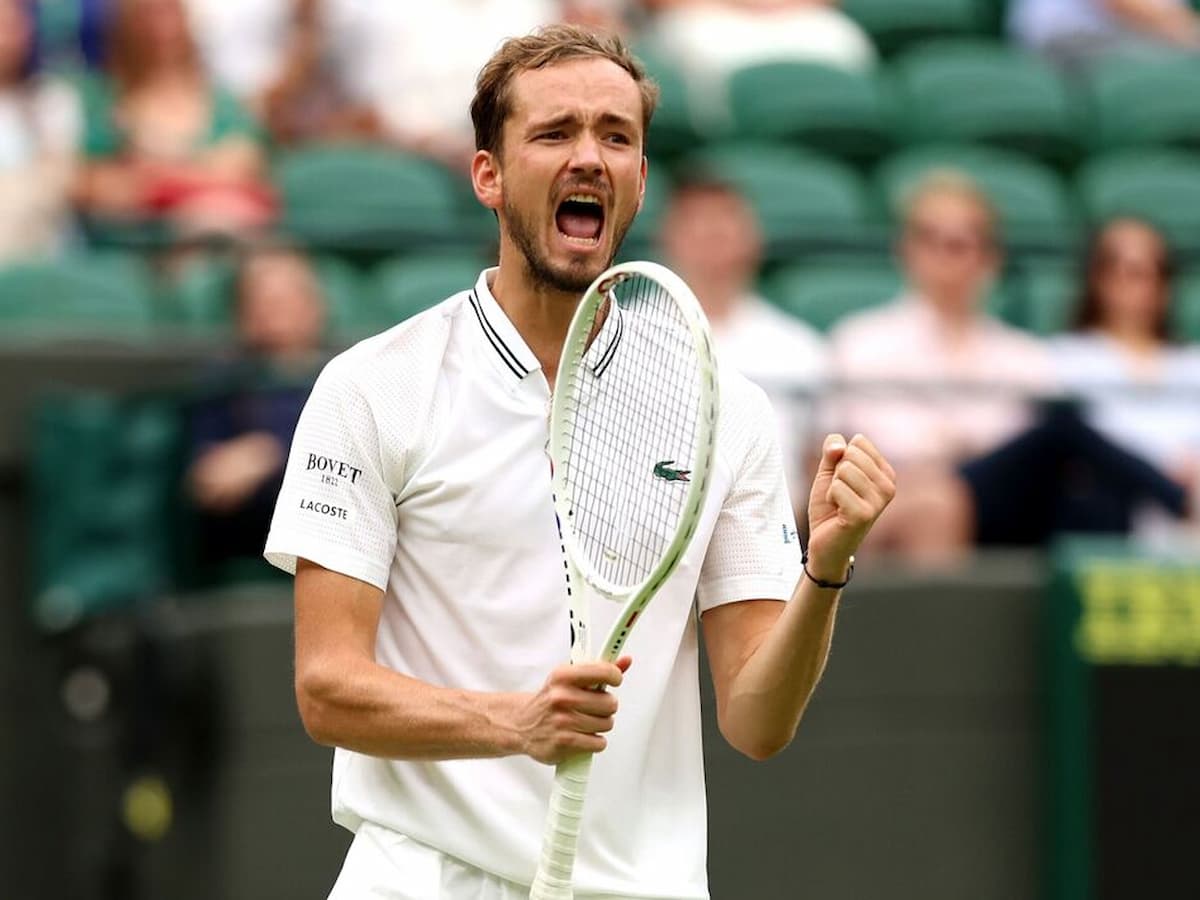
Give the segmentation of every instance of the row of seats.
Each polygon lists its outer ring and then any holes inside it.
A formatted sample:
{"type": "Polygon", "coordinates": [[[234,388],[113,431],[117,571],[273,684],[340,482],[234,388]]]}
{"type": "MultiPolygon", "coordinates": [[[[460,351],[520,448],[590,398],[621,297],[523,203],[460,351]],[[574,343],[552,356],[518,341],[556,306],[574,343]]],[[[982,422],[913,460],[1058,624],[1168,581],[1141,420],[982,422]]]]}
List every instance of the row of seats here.
{"type": "MultiPolygon", "coordinates": [[[[183,329],[201,337],[228,333],[232,320],[233,271],[225,261],[196,265],[166,289],[156,289],[143,264],[135,258],[99,254],[56,265],[24,265],[0,271],[0,325],[6,333],[39,336],[68,335],[130,340],[148,339],[164,327],[183,329]]],[[[342,343],[382,330],[471,285],[487,260],[469,249],[396,257],[365,271],[333,257],[318,258],[316,268],[329,303],[331,334],[342,343]]],[[[846,255],[815,255],[772,267],[762,281],[763,293],[785,310],[825,330],[841,317],[895,297],[903,279],[886,253],[846,255]]],[[[1009,264],[990,301],[991,310],[1015,325],[1043,335],[1070,327],[1078,282],[1074,266],[1060,259],[1029,256],[1009,264]]],[[[1173,308],[1175,333],[1185,340],[1200,341],[1200,269],[1181,277],[1173,308]]]]}
{"type": "MultiPolygon", "coordinates": [[[[1007,241],[1014,246],[1063,250],[1077,245],[1082,229],[1117,214],[1139,215],[1154,221],[1184,249],[1200,246],[1200,152],[1163,148],[1119,151],[1092,158],[1071,179],[1017,151],[967,144],[911,147],[886,157],[868,177],[842,161],[785,144],[762,141],[714,144],[697,151],[672,168],[677,172],[711,171],[739,186],[758,212],[773,252],[785,256],[807,248],[834,245],[879,246],[888,240],[907,187],[930,169],[955,168],[973,177],[992,196],[1000,212],[1007,241]]],[[[283,230],[312,246],[339,252],[371,247],[385,251],[414,242],[480,246],[495,237],[495,219],[475,201],[468,188],[428,161],[371,148],[317,147],[293,152],[281,160],[277,171],[284,200],[283,230]]],[[[652,242],[671,185],[672,167],[652,161],[644,208],[629,236],[631,249],[644,253],[652,242]]]]}
{"type": "Polygon", "coordinates": [[[771,62],[740,69],[729,78],[722,108],[714,113],[705,96],[694,97],[682,72],[650,53],[646,63],[662,87],[663,99],[648,141],[652,152],[667,155],[684,152],[699,142],[732,137],[790,140],[858,162],[871,162],[901,145],[942,141],[977,141],[1028,152],[1059,168],[1068,169],[1093,152],[1158,144],[1200,146],[1200,60],[1175,56],[1159,60],[1111,59],[1077,82],[1069,79],[1045,60],[1002,42],[961,39],[933,41],[916,46],[873,73],[862,73],[797,62],[771,62]]]}

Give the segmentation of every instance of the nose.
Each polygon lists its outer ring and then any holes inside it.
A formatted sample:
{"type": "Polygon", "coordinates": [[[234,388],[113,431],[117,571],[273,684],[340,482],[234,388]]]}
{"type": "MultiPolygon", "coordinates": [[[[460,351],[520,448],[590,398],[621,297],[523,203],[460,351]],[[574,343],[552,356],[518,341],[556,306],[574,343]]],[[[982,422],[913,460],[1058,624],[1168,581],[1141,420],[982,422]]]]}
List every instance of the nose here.
{"type": "Polygon", "coordinates": [[[573,145],[570,163],[570,169],[573,173],[594,176],[600,175],[603,171],[603,161],[600,143],[590,131],[583,131],[573,145]]]}

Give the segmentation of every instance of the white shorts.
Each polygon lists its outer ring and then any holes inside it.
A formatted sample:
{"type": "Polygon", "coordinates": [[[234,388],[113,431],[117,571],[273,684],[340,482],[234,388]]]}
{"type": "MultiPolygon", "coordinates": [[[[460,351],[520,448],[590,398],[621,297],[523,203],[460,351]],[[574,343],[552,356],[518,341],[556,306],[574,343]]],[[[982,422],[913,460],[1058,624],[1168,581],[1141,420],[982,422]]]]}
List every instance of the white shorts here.
{"type": "MultiPolygon", "coordinates": [[[[364,822],[357,831],[348,852],[341,871],[328,900],[528,900],[529,887],[505,880],[468,865],[433,848],[371,822],[364,822]]],[[[576,900],[631,900],[625,897],[576,894],[576,900]]]]}

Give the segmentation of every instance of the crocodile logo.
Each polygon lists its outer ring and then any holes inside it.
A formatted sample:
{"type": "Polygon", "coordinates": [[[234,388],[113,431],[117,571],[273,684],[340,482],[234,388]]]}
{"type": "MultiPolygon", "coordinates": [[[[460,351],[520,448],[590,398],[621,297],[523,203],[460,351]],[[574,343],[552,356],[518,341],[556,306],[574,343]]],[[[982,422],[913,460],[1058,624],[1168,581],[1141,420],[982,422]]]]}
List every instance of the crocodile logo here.
{"type": "Polygon", "coordinates": [[[675,461],[673,460],[664,460],[656,463],[653,469],[653,475],[666,481],[677,482],[689,482],[690,470],[682,470],[671,468],[675,461]]]}

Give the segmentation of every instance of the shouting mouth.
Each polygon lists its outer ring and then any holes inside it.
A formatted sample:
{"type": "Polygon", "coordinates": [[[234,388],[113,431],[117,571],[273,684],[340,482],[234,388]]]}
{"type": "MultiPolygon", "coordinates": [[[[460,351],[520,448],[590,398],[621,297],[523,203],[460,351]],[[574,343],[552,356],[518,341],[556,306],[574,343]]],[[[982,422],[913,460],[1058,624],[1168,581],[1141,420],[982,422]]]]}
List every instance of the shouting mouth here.
{"type": "Polygon", "coordinates": [[[604,206],[599,196],[580,192],[574,192],[566,196],[560,203],[555,214],[555,220],[558,231],[568,242],[581,248],[593,248],[599,245],[605,219],[604,206]]]}

